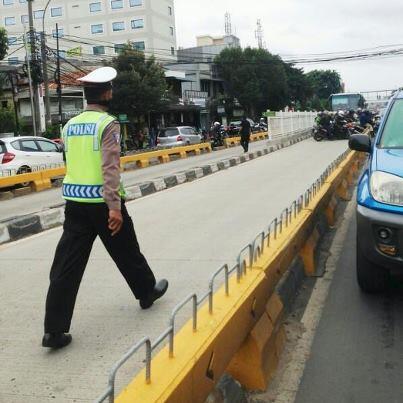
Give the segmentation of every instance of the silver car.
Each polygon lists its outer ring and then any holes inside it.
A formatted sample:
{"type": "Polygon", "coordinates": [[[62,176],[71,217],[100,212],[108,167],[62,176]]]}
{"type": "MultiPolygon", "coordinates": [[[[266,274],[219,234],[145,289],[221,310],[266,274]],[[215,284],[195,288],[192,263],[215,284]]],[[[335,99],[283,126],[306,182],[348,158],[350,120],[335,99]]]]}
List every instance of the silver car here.
{"type": "Polygon", "coordinates": [[[157,139],[157,147],[165,147],[184,146],[201,143],[202,137],[193,127],[187,126],[178,126],[176,127],[170,127],[162,129],[159,131],[157,139]]]}

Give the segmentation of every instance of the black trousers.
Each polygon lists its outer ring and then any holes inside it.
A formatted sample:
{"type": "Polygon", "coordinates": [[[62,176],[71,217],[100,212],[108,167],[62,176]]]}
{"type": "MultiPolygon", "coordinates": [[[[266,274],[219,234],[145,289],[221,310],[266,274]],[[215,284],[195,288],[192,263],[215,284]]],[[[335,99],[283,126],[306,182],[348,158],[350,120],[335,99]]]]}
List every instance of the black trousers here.
{"type": "Polygon", "coordinates": [[[145,258],[140,251],[132,221],[123,202],[122,207],[123,223],[121,231],[113,237],[108,227],[109,209],[105,203],[89,204],[66,201],[64,231],[57,247],[50,274],[50,284],[46,300],[45,333],[69,332],[77,294],[85,268],[87,264],[94,241],[99,236],[108,252],[114,261],[137,299],[143,299],[153,290],[156,280],[145,258]]]}
{"type": "Polygon", "coordinates": [[[241,134],[241,139],[240,143],[246,153],[248,151],[250,138],[250,134],[241,134]]]}

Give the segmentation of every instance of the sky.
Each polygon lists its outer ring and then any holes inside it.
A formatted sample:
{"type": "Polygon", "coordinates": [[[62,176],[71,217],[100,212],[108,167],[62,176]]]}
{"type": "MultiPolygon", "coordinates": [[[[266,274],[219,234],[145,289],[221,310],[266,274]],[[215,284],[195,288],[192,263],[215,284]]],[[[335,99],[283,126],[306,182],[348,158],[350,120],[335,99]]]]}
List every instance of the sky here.
{"type": "MultiPolygon", "coordinates": [[[[272,53],[282,55],[300,55],[358,50],[387,45],[403,45],[403,0],[366,0],[362,1],[344,0],[331,1],[319,0],[175,0],[175,8],[178,46],[189,47],[196,45],[196,36],[205,34],[216,35],[224,35],[224,15],[228,11],[231,15],[233,33],[241,39],[241,47],[257,46],[255,35],[257,18],[261,19],[266,47],[272,53]]],[[[319,68],[338,70],[346,87],[346,91],[371,91],[403,87],[403,56],[390,58],[347,62],[334,62],[306,66],[300,65],[306,71],[319,68]]]]}

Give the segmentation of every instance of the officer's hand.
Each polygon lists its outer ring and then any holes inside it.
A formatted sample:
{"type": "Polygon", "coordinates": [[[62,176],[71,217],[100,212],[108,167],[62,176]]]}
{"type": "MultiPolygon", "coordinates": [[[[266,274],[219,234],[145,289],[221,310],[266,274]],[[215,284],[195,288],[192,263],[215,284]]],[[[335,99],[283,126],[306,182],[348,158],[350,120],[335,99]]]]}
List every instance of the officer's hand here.
{"type": "Polygon", "coordinates": [[[112,233],[111,235],[114,236],[120,231],[123,223],[123,218],[120,210],[109,210],[108,228],[110,229],[112,233]]]}

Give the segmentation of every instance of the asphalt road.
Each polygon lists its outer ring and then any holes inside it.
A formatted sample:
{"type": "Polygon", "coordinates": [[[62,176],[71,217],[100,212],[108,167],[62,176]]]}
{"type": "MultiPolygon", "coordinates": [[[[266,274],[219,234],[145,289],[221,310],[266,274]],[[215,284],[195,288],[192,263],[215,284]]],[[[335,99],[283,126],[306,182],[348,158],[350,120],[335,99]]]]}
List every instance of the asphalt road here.
{"type": "MultiPolygon", "coordinates": [[[[190,156],[185,159],[180,159],[164,164],[157,164],[144,169],[137,169],[122,173],[122,179],[126,187],[156,179],[161,177],[179,173],[188,169],[199,167],[225,159],[244,154],[240,145],[236,147],[215,151],[211,153],[204,153],[198,156],[190,156]]],[[[4,220],[23,215],[34,213],[50,207],[59,205],[63,203],[61,196],[61,188],[51,189],[41,192],[34,193],[4,201],[0,201],[0,220],[4,220]]],[[[250,143],[250,151],[256,151],[268,147],[268,140],[255,142],[250,143]]]]}
{"type": "MultiPolygon", "coordinates": [[[[61,229],[56,229],[13,243],[0,246],[0,403],[91,402],[105,389],[110,368],[132,345],[146,335],[154,338],[165,329],[170,313],[175,305],[192,292],[205,293],[210,275],[224,263],[234,264],[239,250],[252,240],[276,216],[318,178],[331,161],[347,149],[345,141],[317,143],[311,139],[290,147],[230,169],[129,203],[128,210],[132,216],[142,250],[158,278],[167,277],[171,284],[166,297],[147,311],[141,310],[100,242],[96,242],[79,292],[71,331],[73,335],[73,344],[62,351],[51,353],[40,347],[43,328],[44,303],[48,284],[48,275],[56,245],[61,235],[61,229]]],[[[118,378],[118,388],[127,383],[142,365],[143,354],[139,354],[125,366],[118,378]]],[[[189,317],[190,309],[179,316],[179,324],[189,317]]]]}
{"type": "Polygon", "coordinates": [[[403,403],[403,389],[402,385],[403,375],[403,289],[397,285],[388,295],[365,295],[359,290],[355,278],[355,234],[356,224],[354,218],[350,224],[342,252],[314,339],[310,356],[307,362],[295,403],[403,403]]]}

